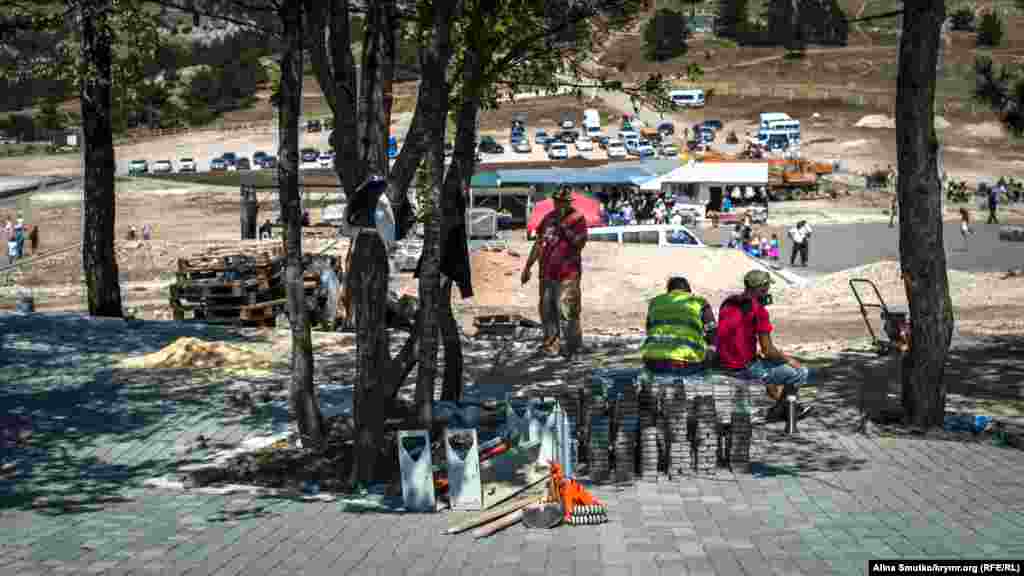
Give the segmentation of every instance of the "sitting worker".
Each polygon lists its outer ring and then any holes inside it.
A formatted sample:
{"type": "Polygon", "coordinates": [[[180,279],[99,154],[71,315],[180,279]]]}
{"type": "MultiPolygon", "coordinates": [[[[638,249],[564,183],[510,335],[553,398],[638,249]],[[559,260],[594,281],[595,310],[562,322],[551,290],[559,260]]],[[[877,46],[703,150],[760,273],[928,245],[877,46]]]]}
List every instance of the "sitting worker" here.
{"type": "MultiPolygon", "coordinates": [[[[784,354],[774,345],[771,334],[773,329],[766,306],[771,303],[770,289],[772,282],[770,274],[763,270],[752,270],[744,276],[745,289],[743,293],[730,296],[722,304],[719,312],[717,336],[717,354],[721,369],[744,379],[757,380],[766,384],[768,395],[777,402],[765,417],[769,421],[785,420],[786,416],[786,396],[799,396],[799,388],[807,382],[810,372],[795,359],[784,354]]],[[[810,411],[811,407],[797,405],[797,419],[804,418],[810,411]]]]}
{"type": "Polygon", "coordinates": [[[672,374],[685,376],[702,374],[708,362],[708,343],[715,330],[715,319],[711,307],[705,299],[692,293],[687,279],[681,276],[669,277],[666,292],[652,299],[649,304],[646,325],[646,338],[641,349],[645,368],[656,374],[672,374]]]}

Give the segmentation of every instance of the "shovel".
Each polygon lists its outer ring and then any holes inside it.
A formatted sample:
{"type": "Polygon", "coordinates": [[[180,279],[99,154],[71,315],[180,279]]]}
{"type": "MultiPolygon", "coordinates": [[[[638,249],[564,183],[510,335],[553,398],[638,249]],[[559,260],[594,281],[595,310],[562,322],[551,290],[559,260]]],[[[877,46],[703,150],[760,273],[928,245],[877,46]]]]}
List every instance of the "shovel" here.
{"type": "Polygon", "coordinates": [[[527,506],[523,511],[522,522],[527,528],[546,529],[554,528],[562,522],[564,514],[562,507],[559,503],[541,503],[527,506]]]}

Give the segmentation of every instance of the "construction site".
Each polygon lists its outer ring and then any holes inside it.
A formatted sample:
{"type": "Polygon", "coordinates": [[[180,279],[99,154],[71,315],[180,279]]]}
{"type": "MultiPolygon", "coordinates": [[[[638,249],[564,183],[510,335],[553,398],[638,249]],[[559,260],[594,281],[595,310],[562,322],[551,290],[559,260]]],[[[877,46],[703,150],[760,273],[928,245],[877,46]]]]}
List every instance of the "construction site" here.
{"type": "MultiPolygon", "coordinates": [[[[596,110],[610,135],[630,120],[682,152],[653,159],[617,159],[600,149],[555,161],[541,147],[483,155],[471,182],[468,203],[473,298],[451,300],[464,351],[464,398],[457,403],[440,400],[440,373],[434,402],[435,430],[416,430],[411,378],[400,390],[379,457],[383,484],[370,495],[399,500],[401,512],[450,510],[443,534],[486,538],[520,522],[530,528],[605,524],[616,517],[609,485],[757,475],[772,466],[798,473],[864,471],[833,431],[847,428],[904,438],[914,433],[900,427],[900,374],[888,351],[899,344],[887,321],[909,308],[899,262],[899,230],[891,181],[879,178],[896,159],[894,120],[889,105],[852,105],[836,98],[751,97],[738,91],[715,94],[704,107],[665,114],[633,107],[621,94],[599,94],[584,104],[569,96],[526,97],[486,113],[480,133],[505,144],[512,119],[526,118],[530,139],[586,108],[596,110]],[[711,377],[686,398],[640,369],[649,300],[664,292],[668,275],[683,275],[714,310],[742,287],[746,272],[763,269],[774,279],[773,342],[826,379],[800,391],[800,401],[817,402],[823,413],[800,426],[774,427],[763,418],[767,397],[727,377],[711,377]],[[654,219],[595,227],[582,255],[583,352],[571,359],[536,357],[540,340],[537,280],[519,280],[532,244],[524,226],[553,190],[566,184],[602,203],[613,193],[691,205],[685,223],[654,219]],[[783,109],[802,124],[799,145],[771,151],[757,142],[758,114],[783,109]],[[750,214],[756,238],[782,238],[782,258],[774,261],[729,246],[734,230],[750,214]],[[791,266],[788,231],[803,220],[814,227],[809,267],[791,266]],[[711,121],[721,124],[710,143],[691,138],[691,126],[711,121]],[[664,235],[683,229],[687,246],[668,246],[664,235]],[[672,121],[674,134],[650,129],[672,121]]],[[[351,240],[337,223],[346,203],[332,170],[314,168],[302,172],[304,297],[313,320],[315,381],[328,442],[318,454],[302,448],[288,404],[290,349],[278,191],[269,172],[117,177],[116,249],[126,321],[113,327],[146,343],[100,353],[117,387],[158,387],[162,401],[216,404],[234,419],[187,430],[169,441],[174,470],[145,479],[147,489],[237,491],[323,501],[360,488],[347,484],[351,456],[353,384],[358,376],[355,336],[342,299],[351,240]]],[[[1010,197],[1001,200],[998,225],[984,225],[983,185],[1022,174],[1024,149],[989,112],[951,108],[934,122],[943,135],[942,171],[972,192],[965,201],[944,201],[943,216],[950,293],[956,324],[948,380],[946,440],[1020,448],[1024,435],[1024,379],[1012,361],[1024,336],[1023,205],[1010,197]],[[966,209],[977,232],[961,239],[956,225],[966,209]]],[[[21,219],[37,232],[40,242],[19,260],[0,265],[0,308],[13,325],[60,321],[83,312],[80,160],[67,156],[0,158],[0,175],[23,178],[62,176],[62,181],[10,187],[0,199],[0,222],[21,219]]],[[[128,141],[117,148],[119,174],[129,158],[200,157],[273,148],[273,134],[262,128],[246,132],[179,134],[128,141]]],[[[412,274],[422,241],[414,234],[394,246],[395,311],[407,319],[415,309],[418,281],[412,274]]],[[[400,349],[409,327],[394,323],[391,353],[400,349]]],[[[302,133],[301,146],[324,146],[325,134],[302,133]]],[[[401,134],[411,118],[397,113],[391,131],[401,134]]],[[[10,369],[31,380],[29,361],[10,369]]],[[[731,56],[722,60],[723,69],[747,66],[731,56]]]]}

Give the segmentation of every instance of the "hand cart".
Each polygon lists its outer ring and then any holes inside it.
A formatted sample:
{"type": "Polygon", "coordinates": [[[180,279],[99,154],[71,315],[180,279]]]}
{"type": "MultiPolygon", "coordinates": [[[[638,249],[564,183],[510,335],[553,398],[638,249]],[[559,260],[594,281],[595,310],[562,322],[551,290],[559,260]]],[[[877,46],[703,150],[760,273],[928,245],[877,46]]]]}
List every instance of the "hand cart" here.
{"type": "Polygon", "coordinates": [[[909,325],[908,312],[905,308],[887,307],[877,287],[871,280],[860,278],[849,279],[850,287],[859,305],[861,313],[878,354],[882,356],[888,355],[900,338],[901,332],[909,333],[909,325]],[[878,337],[868,317],[867,308],[879,308],[883,331],[887,339],[883,340],[878,337]],[[865,303],[857,289],[858,284],[865,284],[871,287],[876,295],[877,303],[865,303]]]}

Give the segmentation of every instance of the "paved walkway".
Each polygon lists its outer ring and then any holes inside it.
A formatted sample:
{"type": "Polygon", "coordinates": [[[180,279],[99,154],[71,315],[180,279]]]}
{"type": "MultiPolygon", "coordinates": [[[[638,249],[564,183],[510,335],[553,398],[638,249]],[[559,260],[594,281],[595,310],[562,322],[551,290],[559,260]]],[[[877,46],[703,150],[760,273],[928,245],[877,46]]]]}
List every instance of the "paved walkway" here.
{"type": "Polygon", "coordinates": [[[91,321],[69,316],[0,316],[0,402],[5,433],[27,421],[33,432],[29,448],[4,447],[1,457],[18,461],[17,476],[0,481],[0,565],[4,576],[39,574],[433,574],[758,574],[864,574],[869,558],[1023,558],[1024,546],[1024,453],[946,433],[921,437],[891,432],[868,437],[851,434],[853,415],[845,391],[826,387],[818,392],[827,416],[805,420],[798,436],[787,437],[774,425],[765,438],[774,449],[750,476],[726,473],[674,483],[666,480],[593,490],[610,507],[609,524],[532,532],[518,526],[480,542],[467,535],[441,536],[449,515],[403,514],[388,497],[322,502],[234,494],[221,496],[143,488],[142,480],[172,471],[188,440],[204,433],[215,444],[273,428],[271,416],[226,412],[221,385],[193,370],[156,378],[110,368],[113,353],[143,353],[158,349],[180,335],[228,336],[227,332],[158,322],[132,327],[118,320],[91,321]]]}

